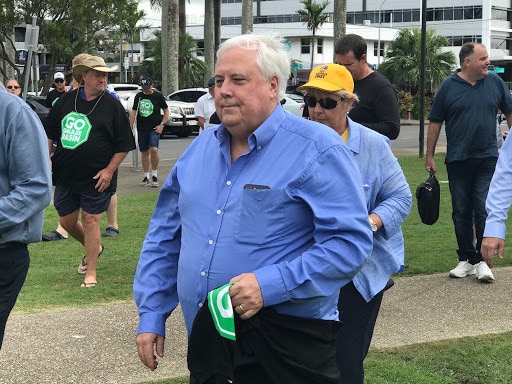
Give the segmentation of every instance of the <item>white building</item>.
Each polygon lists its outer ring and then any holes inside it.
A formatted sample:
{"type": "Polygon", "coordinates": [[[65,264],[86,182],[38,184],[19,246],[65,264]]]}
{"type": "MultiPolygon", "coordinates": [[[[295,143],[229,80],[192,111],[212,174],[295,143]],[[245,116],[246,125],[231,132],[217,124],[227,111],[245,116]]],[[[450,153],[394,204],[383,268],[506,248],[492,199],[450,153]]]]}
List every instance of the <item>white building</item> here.
{"type": "MultiPolygon", "coordinates": [[[[508,0],[454,0],[448,4],[443,0],[427,0],[426,19],[426,29],[435,29],[437,34],[445,36],[449,39],[451,46],[447,48],[458,57],[459,48],[464,42],[473,41],[481,42],[488,48],[491,61],[496,67],[503,68],[505,73],[501,74],[505,81],[512,81],[512,58],[511,53],[512,23],[512,2],[508,0]]],[[[379,62],[377,45],[380,39],[385,49],[394,38],[399,29],[412,27],[421,28],[421,0],[347,0],[347,33],[358,33],[368,41],[368,61],[374,65],[379,62]]],[[[296,11],[304,7],[298,0],[255,0],[253,8],[255,33],[267,33],[271,30],[289,40],[291,58],[302,62],[305,68],[309,68],[311,56],[308,37],[312,34],[301,21],[296,11]]],[[[225,39],[241,33],[241,16],[242,0],[222,0],[221,38],[225,39]]],[[[319,43],[315,50],[314,65],[332,61],[333,57],[333,22],[327,22],[317,32],[319,43]]],[[[201,47],[203,36],[203,25],[188,25],[187,32],[199,41],[201,47]]],[[[332,13],[333,9],[333,0],[325,10],[332,13]]],[[[384,59],[382,50],[380,62],[384,59]]]]}

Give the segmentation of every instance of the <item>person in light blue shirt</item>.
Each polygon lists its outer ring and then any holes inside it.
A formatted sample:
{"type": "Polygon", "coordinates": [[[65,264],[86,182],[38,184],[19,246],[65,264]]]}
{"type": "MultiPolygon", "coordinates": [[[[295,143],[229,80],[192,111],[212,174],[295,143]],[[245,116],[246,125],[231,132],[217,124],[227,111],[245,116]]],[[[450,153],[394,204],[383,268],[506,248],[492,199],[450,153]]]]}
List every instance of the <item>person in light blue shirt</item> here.
{"type": "Polygon", "coordinates": [[[404,174],[390,147],[390,139],[353,121],[349,116],[350,109],[359,98],[354,93],[354,84],[352,76],[345,67],[337,64],[324,64],[313,69],[310,74],[309,81],[297,89],[305,94],[305,103],[309,110],[310,119],[328,125],[343,138],[354,157],[361,173],[363,187],[365,191],[368,217],[374,236],[374,244],[369,257],[351,282],[343,286],[340,292],[338,307],[343,325],[338,332],[337,343],[337,364],[344,384],[364,384],[364,372],[363,363],[369,348],[386,284],[392,274],[402,271],[404,267],[404,242],[401,226],[410,212],[412,204],[412,195],[404,174]]]}
{"type": "Polygon", "coordinates": [[[47,141],[44,129],[38,116],[20,97],[6,92],[5,88],[0,83],[0,154],[0,224],[0,350],[7,320],[26,278],[30,262],[27,244],[41,240],[44,209],[50,203],[52,190],[50,165],[47,141]]]}
{"type": "Polygon", "coordinates": [[[493,266],[494,256],[503,259],[506,234],[506,223],[508,216],[508,212],[512,204],[512,144],[510,139],[506,140],[501,148],[495,171],[490,184],[489,191],[486,200],[486,209],[487,215],[481,248],[481,252],[484,260],[491,269],[493,266]]]}
{"type": "MultiPolygon", "coordinates": [[[[264,307],[272,307],[280,314],[333,321],[338,321],[337,302],[340,288],[352,280],[370,253],[373,242],[359,170],[348,148],[334,131],[324,125],[294,116],[283,109],[279,102],[283,97],[290,68],[289,59],[280,40],[275,37],[247,34],[227,40],[219,47],[215,78],[215,103],[222,124],[205,131],[193,141],[174,166],[162,188],[143,245],[135,277],[133,290],[140,317],[136,340],[139,356],[144,364],[153,370],[157,367],[156,355],[163,357],[166,318],[180,303],[188,333],[209,291],[233,281],[229,291],[235,313],[244,321],[253,317],[264,307]]],[[[326,361],[324,365],[335,365],[334,361],[326,361]]]]}

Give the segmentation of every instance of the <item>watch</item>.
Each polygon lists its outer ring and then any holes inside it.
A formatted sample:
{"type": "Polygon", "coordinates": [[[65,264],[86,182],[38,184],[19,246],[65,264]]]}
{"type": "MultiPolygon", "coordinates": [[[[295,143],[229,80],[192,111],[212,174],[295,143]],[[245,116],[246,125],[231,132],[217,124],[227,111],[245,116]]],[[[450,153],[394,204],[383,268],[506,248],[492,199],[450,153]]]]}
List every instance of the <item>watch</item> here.
{"type": "Polygon", "coordinates": [[[372,231],[372,232],[376,232],[378,229],[377,224],[369,217],[370,226],[372,231]]]}

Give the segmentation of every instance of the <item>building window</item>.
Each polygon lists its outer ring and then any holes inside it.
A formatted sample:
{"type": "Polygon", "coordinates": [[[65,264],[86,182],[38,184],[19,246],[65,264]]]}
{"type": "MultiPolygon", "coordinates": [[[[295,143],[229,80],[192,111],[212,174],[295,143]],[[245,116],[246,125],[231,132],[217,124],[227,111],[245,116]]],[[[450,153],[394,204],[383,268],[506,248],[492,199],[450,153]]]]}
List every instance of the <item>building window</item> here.
{"type": "Polygon", "coordinates": [[[319,54],[323,54],[323,38],[317,38],[317,53],[319,54]]]}
{"type": "Polygon", "coordinates": [[[507,41],[505,37],[501,37],[491,36],[491,49],[495,49],[506,50],[507,48],[507,41]]]}
{"type": "Polygon", "coordinates": [[[304,54],[310,54],[310,38],[301,38],[301,53],[304,54]]]}
{"type": "Polygon", "coordinates": [[[445,8],[444,11],[444,20],[454,20],[454,12],[453,8],[445,8]]]}
{"type": "Polygon", "coordinates": [[[374,56],[378,57],[379,56],[383,57],[384,55],[384,42],[382,41],[380,41],[380,53],[379,55],[378,48],[378,42],[374,42],[374,56]]]}
{"type": "Polygon", "coordinates": [[[21,43],[25,42],[25,39],[26,27],[15,27],[15,30],[14,41],[17,42],[21,43]]]}

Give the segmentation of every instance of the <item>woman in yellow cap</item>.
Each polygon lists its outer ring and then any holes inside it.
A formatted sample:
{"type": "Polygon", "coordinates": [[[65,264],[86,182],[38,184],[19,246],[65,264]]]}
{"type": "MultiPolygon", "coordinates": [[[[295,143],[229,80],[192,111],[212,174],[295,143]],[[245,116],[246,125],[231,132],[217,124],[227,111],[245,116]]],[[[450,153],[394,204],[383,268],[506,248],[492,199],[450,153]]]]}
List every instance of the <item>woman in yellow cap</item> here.
{"type": "Polygon", "coordinates": [[[309,112],[309,118],[333,128],[347,144],[353,154],[361,172],[361,183],[366,195],[370,226],[374,234],[374,246],[370,256],[353,280],[340,290],[338,307],[343,324],[337,336],[337,365],[340,370],[343,384],[363,384],[364,380],[363,362],[367,354],[386,285],[391,275],[402,271],[404,266],[404,244],[401,226],[410,211],[412,204],[412,197],[410,189],[401,168],[391,150],[389,139],[382,135],[351,120],[349,114],[352,105],[359,100],[353,92],[354,84],[350,72],[343,66],[336,64],[324,64],[313,69],[306,84],[297,89],[305,95],[304,100],[309,112]]]}

